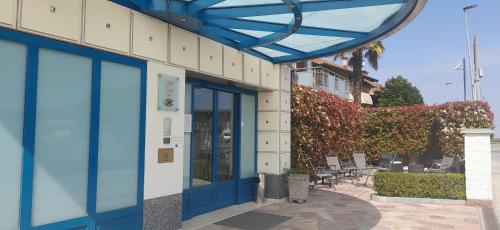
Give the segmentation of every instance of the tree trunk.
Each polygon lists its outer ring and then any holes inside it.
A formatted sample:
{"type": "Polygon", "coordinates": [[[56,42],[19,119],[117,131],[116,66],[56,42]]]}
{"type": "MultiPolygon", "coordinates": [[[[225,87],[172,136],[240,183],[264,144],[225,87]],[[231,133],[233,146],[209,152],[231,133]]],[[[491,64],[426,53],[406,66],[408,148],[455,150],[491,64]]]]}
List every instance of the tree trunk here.
{"type": "Polygon", "coordinates": [[[363,79],[362,74],[362,68],[363,62],[362,53],[362,49],[358,49],[353,52],[353,73],[352,80],[351,84],[353,89],[353,94],[354,102],[357,104],[361,104],[361,99],[362,83],[363,79]]]}

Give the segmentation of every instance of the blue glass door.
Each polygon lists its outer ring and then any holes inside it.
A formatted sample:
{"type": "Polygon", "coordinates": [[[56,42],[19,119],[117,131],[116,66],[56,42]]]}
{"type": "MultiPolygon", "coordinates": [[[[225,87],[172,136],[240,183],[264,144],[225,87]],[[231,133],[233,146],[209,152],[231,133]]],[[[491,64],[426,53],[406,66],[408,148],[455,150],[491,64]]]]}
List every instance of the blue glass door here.
{"type": "Polygon", "coordinates": [[[189,80],[186,89],[186,110],[187,118],[192,118],[192,130],[185,133],[186,143],[184,158],[183,219],[188,219],[194,216],[236,204],[252,200],[254,196],[256,153],[256,112],[255,93],[231,87],[226,87],[203,81],[189,80]]]}
{"type": "Polygon", "coordinates": [[[191,142],[190,165],[186,166],[191,168],[190,186],[184,193],[185,197],[189,197],[189,200],[185,200],[184,209],[190,212],[184,216],[192,216],[197,215],[220,208],[232,205],[236,203],[236,185],[235,174],[236,170],[235,157],[235,122],[236,118],[235,113],[236,94],[229,92],[203,87],[192,87],[192,135],[187,136],[192,138],[191,142]]]}
{"type": "Polygon", "coordinates": [[[142,218],[145,126],[146,64],[142,61],[29,35],[0,28],[0,186],[0,230],[72,229],[142,229],[142,218]]]}

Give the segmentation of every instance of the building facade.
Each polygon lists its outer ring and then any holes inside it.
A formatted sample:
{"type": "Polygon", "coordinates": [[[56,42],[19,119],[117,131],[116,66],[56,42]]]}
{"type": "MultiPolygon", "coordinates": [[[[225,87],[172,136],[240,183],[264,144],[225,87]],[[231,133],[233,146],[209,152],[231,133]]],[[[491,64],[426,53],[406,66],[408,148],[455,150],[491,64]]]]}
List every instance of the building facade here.
{"type": "MultiPolygon", "coordinates": [[[[296,62],[292,80],[302,85],[312,87],[338,96],[347,100],[353,100],[353,90],[350,84],[353,72],[348,66],[344,64],[340,65],[332,61],[329,61],[325,59],[315,59],[313,60],[296,62]]],[[[368,107],[376,106],[374,95],[381,90],[381,85],[379,84],[377,79],[371,77],[366,73],[363,74],[362,93],[361,97],[362,101],[362,105],[368,107]]]]}
{"type": "Polygon", "coordinates": [[[256,6],[247,1],[108,0],[0,0],[0,182],[0,229],[180,229],[183,220],[222,208],[255,200],[256,173],[266,173],[266,197],[278,199],[288,197],[287,186],[283,170],[290,167],[290,102],[291,66],[283,63],[321,56],[336,50],[344,50],[391,34],[410,22],[425,4],[422,0],[340,3],[333,1],[263,1],[256,6]],[[375,20],[379,22],[363,25],[337,25],[343,29],[334,29],[327,25],[307,26],[308,21],[302,22],[302,14],[317,12],[318,17],[328,10],[374,10],[359,20],[361,24],[375,20]],[[284,16],[276,16],[285,11],[293,23],[280,23],[284,16]],[[353,26],[353,32],[343,30],[353,26]],[[270,16],[266,19],[248,18],[270,16]],[[323,38],[322,46],[316,41],[323,38]],[[291,30],[283,35],[283,29],[291,30]]]}

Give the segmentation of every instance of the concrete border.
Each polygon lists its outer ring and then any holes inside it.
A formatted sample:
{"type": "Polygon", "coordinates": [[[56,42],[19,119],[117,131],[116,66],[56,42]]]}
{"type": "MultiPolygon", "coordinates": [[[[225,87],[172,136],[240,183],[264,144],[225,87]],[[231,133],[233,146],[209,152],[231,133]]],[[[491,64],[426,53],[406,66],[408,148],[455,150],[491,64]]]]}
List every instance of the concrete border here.
{"type": "Polygon", "coordinates": [[[389,203],[393,203],[414,204],[429,204],[450,205],[466,205],[466,201],[464,200],[441,199],[425,198],[419,198],[397,197],[391,197],[381,196],[374,194],[371,195],[371,200],[373,201],[389,203]]]}

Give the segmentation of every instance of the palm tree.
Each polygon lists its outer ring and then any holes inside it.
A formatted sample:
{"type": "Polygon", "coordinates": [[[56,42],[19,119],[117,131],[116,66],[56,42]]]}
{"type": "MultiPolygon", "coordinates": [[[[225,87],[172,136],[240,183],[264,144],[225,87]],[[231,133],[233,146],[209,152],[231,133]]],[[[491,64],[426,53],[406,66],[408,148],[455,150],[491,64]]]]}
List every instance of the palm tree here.
{"type": "Polygon", "coordinates": [[[361,105],[361,94],[363,78],[363,69],[364,59],[368,60],[367,61],[373,69],[378,70],[378,62],[379,58],[383,55],[385,49],[383,45],[380,41],[378,41],[362,47],[357,48],[349,52],[344,53],[336,55],[334,59],[340,58],[348,60],[348,65],[352,67],[353,73],[351,79],[351,84],[353,88],[353,92],[354,102],[361,105]]]}

